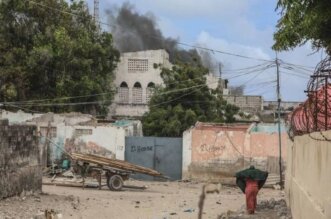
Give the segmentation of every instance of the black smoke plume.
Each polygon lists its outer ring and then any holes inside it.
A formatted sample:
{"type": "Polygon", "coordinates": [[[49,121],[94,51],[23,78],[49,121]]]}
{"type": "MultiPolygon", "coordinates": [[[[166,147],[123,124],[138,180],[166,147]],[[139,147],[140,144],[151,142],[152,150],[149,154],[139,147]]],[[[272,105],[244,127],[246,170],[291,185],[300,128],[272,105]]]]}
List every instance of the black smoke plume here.
{"type": "MultiPolygon", "coordinates": [[[[202,63],[204,67],[208,68],[210,73],[216,76],[221,76],[221,63],[216,60],[215,56],[209,51],[208,50],[204,50],[200,49],[199,52],[200,58],[202,63]]],[[[199,46],[201,46],[200,44],[199,46]]]]}
{"type": "Polygon", "coordinates": [[[233,86],[229,87],[229,91],[231,95],[240,96],[244,95],[244,91],[245,87],[244,85],[239,85],[241,86],[233,86]]]}
{"type": "Polygon", "coordinates": [[[179,48],[177,44],[178,39],[167,37],[164,36],[157,25],[155,16],[151,13],[143,14],[139,14],[135,9],[133,5],[129,3],[124,3],[121,7],[112,11],[108,11],[109,20],[112,25],[111,31],[113,35],[116,47],[122,52],[132,52],[144,50],[165,49],[169,54],[171,63],[181,62],[194,64],[198,64],[202,63],[201,57],[196,49],[186,50],[179,48]]]}

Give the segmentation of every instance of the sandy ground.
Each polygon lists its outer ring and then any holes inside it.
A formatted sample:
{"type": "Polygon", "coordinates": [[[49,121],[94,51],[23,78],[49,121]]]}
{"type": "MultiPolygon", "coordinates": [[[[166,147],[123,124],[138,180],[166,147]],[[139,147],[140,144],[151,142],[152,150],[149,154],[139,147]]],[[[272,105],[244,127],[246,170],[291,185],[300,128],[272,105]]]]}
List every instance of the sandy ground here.
{"type": "MultiPolygon", "coordinates": [[[[119,192],[115,192],[109,191],[106,186],[102,190],[94,189],[84,189],[75,187],[47,186],[43,186],[43,194],[21,197],[16,197],[7,199],[0,201],[0,218],[31,218],[39,212],[48,209],[53,209],[63,215],[63,218],[91,218],[95,219],[106,218],[145,219],[149,218],[153,219],[190,218],[197,218],[199,198],[203,184],[190,182],[148,182],[129,180],[126,184],[138,186],[148,185],[147,190],[141,190],[125,189],[119,192]]],[[[238,188],[222,187],[220,194],[207,194],[204,206],[204,211],[203,218],[217,218],[220,214],[230,210],[235,211],[241,208],[245,203],[245,197],[238,188]]],[[[278,199],[283,198],[283,192],[271,189],[262,189],[257,198],[261,200],[273,198],[278,199]]]]}

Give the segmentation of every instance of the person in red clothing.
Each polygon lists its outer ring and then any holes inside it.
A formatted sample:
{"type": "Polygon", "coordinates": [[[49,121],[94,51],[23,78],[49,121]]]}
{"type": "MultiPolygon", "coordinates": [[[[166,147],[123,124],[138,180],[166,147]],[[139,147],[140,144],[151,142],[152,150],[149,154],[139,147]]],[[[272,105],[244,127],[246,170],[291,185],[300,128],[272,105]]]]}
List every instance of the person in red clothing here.
{"type": "Polygon", "coordinates": [[[258,182],[257,180],[253,180],[249,178],[247,178],[246,181],[245,196],[246,194],[246,204],[247,212],[250,214],[254,214],[255,212],[256,207],[257,203],[257,195],[259,190],[258,187],[258,182]]]}
{"type": "Polygon", "coordinates": [[[262,171],[257,169],[256,170],[254,166],[250,166],[248,169],[241,171],[237,173],[236,174],[237,181],[236,182],[240,189],[245,193],[246,197],[246,201],[247,213],[250,214],[254,214],[256,209],[257,203],[257,196],[258,192],[263,186],[268,176],[268,172],[262,171]]]}

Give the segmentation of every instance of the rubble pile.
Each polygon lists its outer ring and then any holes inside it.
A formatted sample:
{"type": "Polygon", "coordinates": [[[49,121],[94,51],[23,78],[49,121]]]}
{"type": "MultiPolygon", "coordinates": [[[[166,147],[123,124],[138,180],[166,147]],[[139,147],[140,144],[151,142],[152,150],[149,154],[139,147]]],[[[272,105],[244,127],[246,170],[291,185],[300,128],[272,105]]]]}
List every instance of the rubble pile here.
{"type": "Polygon", "coordinates": [[[272,210],[276,211],[277,216],[281,219],[291,219],[291,213],[286,204],[286,202],[284,199],[276,200],[272,198],[273,199],[267,200],[263,200],[257,204],[257,211],[272,210]]]}
{"type": "Polygon", "coordinates": [[[273,199],[267,200],[263,200],[259,202],[258,201],[257,208],[255,214],[251,215],[248,215],[245,210],[246,206],[241,206],[243,207],[239,210],[234,212],[233,211],[229,211],[220,215],[219,215],[218,219],[292,219],[291,213],[286,204],[286,202],[284,199],[276,200],[272,198],[273,199]]]}

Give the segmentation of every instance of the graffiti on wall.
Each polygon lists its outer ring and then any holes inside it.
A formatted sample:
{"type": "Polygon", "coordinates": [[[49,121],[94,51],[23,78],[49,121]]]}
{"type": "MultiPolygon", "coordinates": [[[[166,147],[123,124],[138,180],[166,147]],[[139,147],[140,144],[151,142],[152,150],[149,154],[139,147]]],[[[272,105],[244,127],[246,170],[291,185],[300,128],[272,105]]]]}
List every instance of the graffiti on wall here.
{"type": "Polygon", "coordinates": [[[226,147],[224,145],[220,146],[214,145],[203,144],[200,146],[200,150],[201,152],[216,153],[222,153],[226,147]]]}
{"type": "Polygon", "coordinates": [[[140,152],[153,151],[153,146],[138,146],[132,145],[131,148],[131,152],[138,152],[138,153],[140,152]]]}

